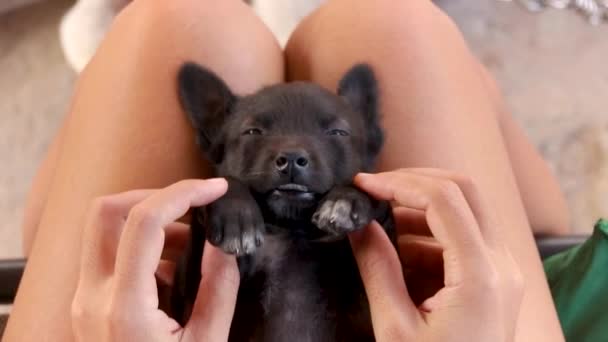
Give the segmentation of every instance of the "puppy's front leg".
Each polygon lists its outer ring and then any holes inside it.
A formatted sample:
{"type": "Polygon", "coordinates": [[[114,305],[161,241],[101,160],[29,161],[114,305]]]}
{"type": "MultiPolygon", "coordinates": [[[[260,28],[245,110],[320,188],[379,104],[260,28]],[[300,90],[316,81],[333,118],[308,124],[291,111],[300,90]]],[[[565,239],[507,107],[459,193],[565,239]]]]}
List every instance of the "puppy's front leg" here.
{"type": "Polygon", "coordinates": [[[363,192],[351,186],[339,186],[332,189],[323,199],[312,218],[312,222],[320,229],[334,235],[342,235],[362,228],[369,223],[373,219],[372,200],[363,192]]]}
{"type": "Polygon", "coordinates": [[[265,229],[263,217],[260,208],[251,193],[248,187],[236,180],[228,177],[228,191],[224,196],[207,206],[206,211],[207,239],[214,245],[219,247],[227,253],[234,254],[241,256],[253,253],[263,242],[265,229]]]}
{"type": "Polygon", "coordinates": [[[365,193],[353,186],[339,186],[332,189],[321,202],[315,213],[313,214],[312,221],[318,228],[333,235],[342,235],[362,228],[368,224],[373,220],[378,220],[381,224],[388,223],[388,230],[392,230],[392,212],[388,203],[375,200],[365,193]]]}
{"type": "Polygon", "coordinates": [[[191,238],[185,251],[177,265],[174,280],[174,286],[171,301],[172,316],[182,325],[186,323],[190,316],[198,290],[201,277],[201,264],[205,240],[206,239],[226,252],[240,256],[253,253],[256,248],[260,246],[264,238],[264,222],[259,208],[248,188],[239,182],[228,178],[228,190],[226,194],[214,202],[204,207],[194,209],[191,227],[191,238]]]}

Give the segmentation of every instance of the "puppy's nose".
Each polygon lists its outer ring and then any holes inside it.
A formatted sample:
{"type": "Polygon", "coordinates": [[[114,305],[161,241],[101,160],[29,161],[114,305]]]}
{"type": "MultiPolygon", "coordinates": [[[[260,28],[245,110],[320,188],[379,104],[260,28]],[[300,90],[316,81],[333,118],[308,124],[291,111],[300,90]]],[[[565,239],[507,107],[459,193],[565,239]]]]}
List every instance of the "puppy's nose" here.
{"type": "Polygon", "coordinates": [[[286,172],[293,168],[297,170],[302,170],[308,168],[309,162],[307,155],[303,152],[285,152],[279,154],[275,161],[275,165],[277,170],[282,172],[286,172]]]}

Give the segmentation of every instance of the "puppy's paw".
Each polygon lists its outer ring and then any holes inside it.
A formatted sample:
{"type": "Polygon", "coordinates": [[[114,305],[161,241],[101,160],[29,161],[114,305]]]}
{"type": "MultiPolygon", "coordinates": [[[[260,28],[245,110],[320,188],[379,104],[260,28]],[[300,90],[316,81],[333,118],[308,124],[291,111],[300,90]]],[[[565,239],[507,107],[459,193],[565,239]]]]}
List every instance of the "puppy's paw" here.
{"type": "Polygon", "coordinates": [[[340,235],[360,229],[371,222],[373,218],[373,210],[372,201],[368,195],[353,187],[336,187],[330,191],[326,197],[321,202],[317,210],[313,215],[312,222],[320,229],[334,235],[340,235]]]}
{"type": "Polygon", "coordinates": [[[253,200],[222,198],[213,203],[207,207],[208,239],[212,244],[219,247],[227,253],[234,254],[240,256],[251,254],[263,244],[265,228],[262,215],[258,206],[253,200]]]}

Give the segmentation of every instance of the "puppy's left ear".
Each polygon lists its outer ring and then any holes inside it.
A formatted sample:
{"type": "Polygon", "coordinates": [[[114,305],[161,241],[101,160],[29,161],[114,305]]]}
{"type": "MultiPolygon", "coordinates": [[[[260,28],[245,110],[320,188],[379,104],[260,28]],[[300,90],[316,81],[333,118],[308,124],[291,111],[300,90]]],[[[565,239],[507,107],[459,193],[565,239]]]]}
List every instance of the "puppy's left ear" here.
{"type": "Polygon", "coordinates": [[[180,70],[178,78],[179,96],[181,104],[196,131],[196,142],[213,163],[220,163],[222,159],[224,139],[222,135],[222,127],[232,111],[237,98],[223,81],[213,72],[199,65],[190,62],[184,64],[180,70]]]}
{"type": "Polygon", "coordinates": [[[338,95],[342,97],[358,112],[363,116],[367,131],[367,156],[366,169],[371,167],[382,146],[384,138],[382,130],[380,126],[379,110],[378,89],[376,78],[373,71],[369,65],[365,64],[358,64],[351,68],[345,75],[340,82],[338,88],[338,95]]]}

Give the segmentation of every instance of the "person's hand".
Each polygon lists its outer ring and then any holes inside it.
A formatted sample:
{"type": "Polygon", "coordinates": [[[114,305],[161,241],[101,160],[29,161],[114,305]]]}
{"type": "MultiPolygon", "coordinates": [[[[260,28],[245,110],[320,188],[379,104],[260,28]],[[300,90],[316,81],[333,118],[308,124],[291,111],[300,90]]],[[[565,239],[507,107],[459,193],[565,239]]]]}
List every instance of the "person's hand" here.
{"type": "Polygon", "coordinates": [[[83,236],[81,264],[79,280],[72,306],[73,330],[77,341],[132,341],[227,341],[239,284],[239,273],[234,256],[229,256],[209,244],[205,246],[202,269],[203,275],[191,317],[186,326],[182,327],[158,308],[159,303],[155,274],[160,262],[165,240],[180,231],[184,231],[184,225],[175,221],[186,213],[190,207],[204,205],[222,196],[227,191],[227,182],[223,179],[181,181],[161,190],[138,190],[100,198],[95,201],[88,214],[83,236]]]}
{"type": "Polygon", "coordinates": [[[390,201],[394,204],[398,229],[407,221],[418,231],[428,229],[434,238],[405,236],[399,240],[403,266],[383,229],[375,221],[363,230],[350,235],[351,242],[369,300],[375,336],[378,341],[509,341],[513,338],[523,292],[523,279],[518,267],[507,249],[501,242],[500,227],[494,218],[491,210],[471,181],[446,171],[431,169],[405,169],[397,171],[375,174],[360,174],[355,177],[355,184],[376,198],[390,201]],[[409,282],[416,282],[415,270],[425,269],[431,275],[439,269],[443,274],[440,287],[422,299],[419,306],[413,298],[409,282]],[[402,269],[415,271],[404,279],[402,269]]]}

